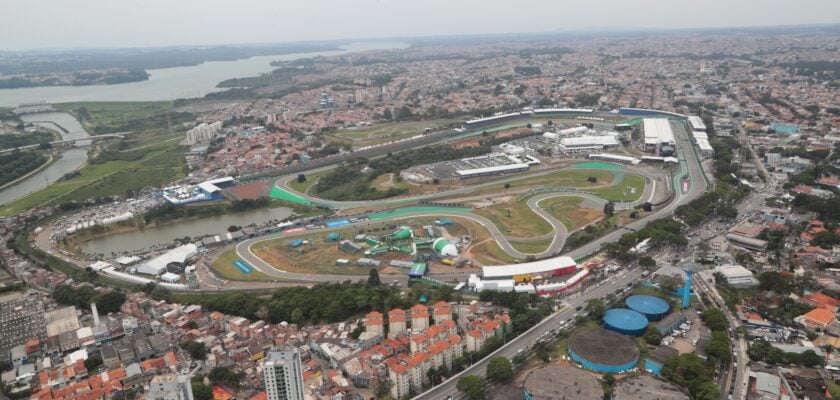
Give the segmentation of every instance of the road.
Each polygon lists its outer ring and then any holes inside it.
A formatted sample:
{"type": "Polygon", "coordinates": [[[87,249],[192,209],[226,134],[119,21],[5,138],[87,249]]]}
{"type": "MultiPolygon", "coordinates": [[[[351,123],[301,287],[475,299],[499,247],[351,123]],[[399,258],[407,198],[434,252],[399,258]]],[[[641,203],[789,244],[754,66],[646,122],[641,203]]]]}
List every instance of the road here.
{"type": "Polygon", "coordinates": [[[637,282],[642,276],[642,270],[627,271],[623,277],[616,277],[606,281],[599,286],[586,291],[578,296],[567,298],[568,307],[551,315],[532,328],[508,342],[503,346],[458,374],[451,377],[437,386],[413,398],[413,400],[441,400],[450,396],[461,399],[462,395],[455,386],[460,377],[468,375],[484,376],[489,360],[494,357],[501,356],[512,359],[520,349],[526,349],[534,345],[544,335],[557,328],[566,321],[574,318],[579,311],[574,310],[579,306],[584,306],[588,300],[595,298],[602,298],[625,287],[629,284],[637,282]]]}
{"type": "MultiPolygon", "coordinates": [[[[104,134],[96,135],[73,139],[60,140],[49,142],[53,146],[70,143],[81,142],[92,142],[95,140],[119,138],[122,138],[126,135],[133,133],[134,132],[120,132],[122,133],[104,134]]],[[[42,144],[32,144],[8,149],[0,150],[0,154],[12,152],[18,150],[23,150],[39,148],[42,144]]]]}
{"type": "MultiPolygon", "coordinates": [[[[749,367],[747,363],[747,344],[744,335],[739,335],[737,340],[733,340],[734,350],[737,354],[736,360],[733,360],[736,367],[736,373],[733,392],[733,399],[741,400],[745,398],[747,389],[749,372],[749,367]]],[[[734,316],[726,305],[724,301],[717,291],[716,287],[707,281],[714,279],[710,271],[705,271],[698,274],[695,287],[707,293],[725,314],[729,322],[731,328],[736,331],[741,324],[739,319],[734,316]]],[[[728,391],[723,391],[722,395],[725,400],[728,391]]]]}

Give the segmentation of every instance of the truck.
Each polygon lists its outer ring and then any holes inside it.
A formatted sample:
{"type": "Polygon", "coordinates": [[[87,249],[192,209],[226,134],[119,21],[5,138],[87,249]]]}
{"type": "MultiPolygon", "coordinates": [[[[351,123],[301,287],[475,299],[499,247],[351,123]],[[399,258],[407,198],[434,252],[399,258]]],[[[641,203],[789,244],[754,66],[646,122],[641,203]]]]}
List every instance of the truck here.
{"type": "Polygon", "coordinates": [[[449,258],[445,258],[440,262],[446,265],[453,266],[457,263],[455,261],[449,258]]]}

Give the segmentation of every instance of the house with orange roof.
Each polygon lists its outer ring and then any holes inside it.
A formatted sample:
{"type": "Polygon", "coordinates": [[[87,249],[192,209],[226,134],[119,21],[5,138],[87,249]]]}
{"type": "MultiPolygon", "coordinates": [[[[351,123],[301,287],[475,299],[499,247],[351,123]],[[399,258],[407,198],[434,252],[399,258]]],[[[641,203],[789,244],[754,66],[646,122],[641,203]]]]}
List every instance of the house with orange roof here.
{"type": "Polygon", "coordinates": [[[813,240],[816,235],[823,232],[827,232],[822,221],[815,219],[810,221],[808,226],[800,235],[800,239],[807,243],[809,243],[813,240]]]}
{"type": "Polygon", "coordinates": [[[800,297],[800,301],[805,304],[809,305],[816,308],[822,308],[832,312],[836,314],[840,305],[840,300],[836,299],[821,292],[815,292],[804,296],[800,297]]]}
{"type": "Polygon", "coordinates": [[[807,328],[816,330],[817,329],[824,330],[835,321],[835,314],[823,308],[814,308],[814,309],[802,315],[795,318],[794,321],[807,328]]]}

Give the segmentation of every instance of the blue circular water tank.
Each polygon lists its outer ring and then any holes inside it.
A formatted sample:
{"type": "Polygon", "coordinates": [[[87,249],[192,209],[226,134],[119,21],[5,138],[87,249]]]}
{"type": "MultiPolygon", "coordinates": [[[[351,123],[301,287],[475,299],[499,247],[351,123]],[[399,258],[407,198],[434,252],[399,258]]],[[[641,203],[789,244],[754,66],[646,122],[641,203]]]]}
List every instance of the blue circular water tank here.
{"type": "Polygon", "coordinates": [[[632,295],[626,299],[625,303],[628,308],[644,315],[651,321],[656,321],[660,320],[667,315],[670,308],[668,302],[659,297],[648,295],[632,295]]]}
{"type": "Polygon", "coordinates": [[[607,311],[603,319],[605,328],[626,335],[640,336],[646,331],[648,324],[647,318],[643,315],[633,310],[622,308],[615,308],[607,311]]]}

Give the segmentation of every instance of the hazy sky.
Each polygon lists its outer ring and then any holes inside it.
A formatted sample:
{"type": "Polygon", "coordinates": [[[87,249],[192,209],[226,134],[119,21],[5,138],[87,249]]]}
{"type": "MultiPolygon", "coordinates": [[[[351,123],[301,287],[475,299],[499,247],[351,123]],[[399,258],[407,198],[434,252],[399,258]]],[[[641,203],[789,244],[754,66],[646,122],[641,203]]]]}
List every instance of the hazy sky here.
{"type": "Polygon", "coordinates": [[[713,27],[829,23],[840,23],[840,0],[545,0],[184,0],[0,0],[0,49],[9,50],[62,47],[142,47],[193,44],[257,43],[328,39],[552,31],[624,27],[645,28],[713,27]]]}

